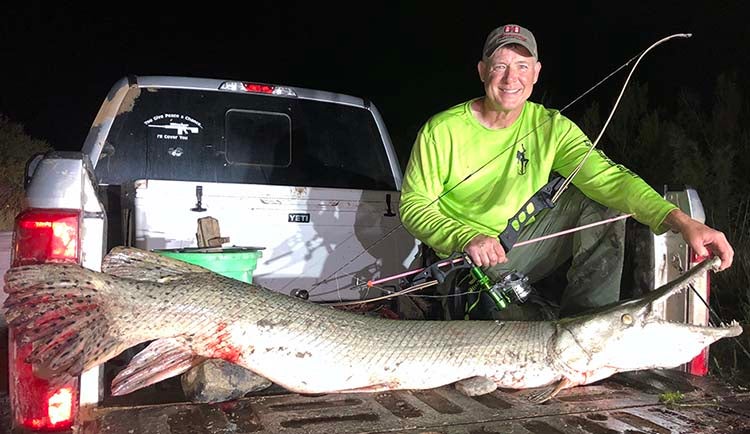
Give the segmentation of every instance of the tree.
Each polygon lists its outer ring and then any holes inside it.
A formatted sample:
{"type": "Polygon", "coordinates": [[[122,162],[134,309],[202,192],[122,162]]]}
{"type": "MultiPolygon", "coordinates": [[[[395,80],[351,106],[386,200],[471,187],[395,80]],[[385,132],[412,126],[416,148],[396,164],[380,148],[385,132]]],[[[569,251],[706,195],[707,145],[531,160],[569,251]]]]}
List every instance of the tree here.
{"type": "Polygon", "coordinates": [[[12,230],[15,215],[22,209],[23,197],[23,178],[26,162],[33,154],[52,150],[51,146],[45,141],[33,138],[26,134],[22,125],[11,121],[7,116],[0,114],[0,231],[12,230]]]}

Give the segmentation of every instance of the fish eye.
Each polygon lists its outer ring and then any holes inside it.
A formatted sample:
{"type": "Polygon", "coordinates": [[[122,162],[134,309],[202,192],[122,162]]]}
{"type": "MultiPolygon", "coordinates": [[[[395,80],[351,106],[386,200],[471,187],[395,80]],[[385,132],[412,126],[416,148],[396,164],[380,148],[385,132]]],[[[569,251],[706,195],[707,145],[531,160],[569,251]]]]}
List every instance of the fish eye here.
{"type": "Polygon", "coordinates": [[[630,325],[633,324],[633,317],[629,314],[626,313],[621,316],[621,320],[622,324],[626,325],[630,325]]]}

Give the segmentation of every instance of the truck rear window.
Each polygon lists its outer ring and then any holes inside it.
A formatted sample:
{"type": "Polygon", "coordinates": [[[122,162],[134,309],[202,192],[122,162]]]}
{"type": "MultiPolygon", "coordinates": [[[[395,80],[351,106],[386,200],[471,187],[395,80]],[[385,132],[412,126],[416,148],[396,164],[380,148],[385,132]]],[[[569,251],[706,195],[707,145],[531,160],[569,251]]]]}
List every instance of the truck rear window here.
{"type": "Polygon", "coordinates": [[[365,109],[336,103],[274,96],[179,89],[132,89],[136,94],[132,108],[118,115],[110,131],[104,151],[96,165],[95,171],[100,184],[119,185],[143,178],[203,182],[242,183],[384,190],[396,190],[395,182],[380,134],[371,112],[365,109]]]}
{"type": "Polygon", "coordinates": [[[261,165],[281,167],[287,167],[291,165],[291,120],[288,115],[280,113],[243,110],[229,110],[226,115],[226,162],[231,165],[261,165]]]}

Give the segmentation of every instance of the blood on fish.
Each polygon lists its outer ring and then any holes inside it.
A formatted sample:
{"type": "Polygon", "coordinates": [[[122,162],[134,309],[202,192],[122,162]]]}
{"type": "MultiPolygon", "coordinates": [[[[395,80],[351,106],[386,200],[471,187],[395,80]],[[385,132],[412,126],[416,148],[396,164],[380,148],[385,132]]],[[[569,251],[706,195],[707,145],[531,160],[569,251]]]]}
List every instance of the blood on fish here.
{"type": "Polygon", "coordinates": [[[227,328],[227,323],[219,323],[215,332],[211,334],[212,338],[211,342],[206,347],[209,352],[215,358],[219,358],[234,363],[238,362],[242,354],[242,350],[231,343],[231,335],[227,328]]]}

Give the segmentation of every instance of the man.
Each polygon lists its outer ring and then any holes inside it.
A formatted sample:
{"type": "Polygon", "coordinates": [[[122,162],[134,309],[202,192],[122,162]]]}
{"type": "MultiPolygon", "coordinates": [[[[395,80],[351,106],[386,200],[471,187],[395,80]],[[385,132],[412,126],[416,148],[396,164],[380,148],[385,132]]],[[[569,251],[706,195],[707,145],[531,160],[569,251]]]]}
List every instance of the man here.
{"type": "MultiPolygon", "coordinates": [[[[505,251],[497,238],[512,217],[547,182],[553,172],[569,177],[591,146],[591,142],[573,122],[558,112],[528,101],[541,70],[535,38],[529,29],[511,23],[493,30],[486,39],[477,70],[486,95],[457,105],[432,117],[419,131],[405,174],[400,209],[402,220],[407,230],[442,257],[463,251],[494,280],[515,269],[528,276],[532,282],[542,279],[572,257],[572,264],[567,274],[568,284],[560,296],[559,316],[568,316],[618,300],[624,253],[624,225],[621,221],[505,251]]],[[[519,241],[606,219],[617,213],[610,209],[633,214],[634,218],[660,234],[670,229],[681,233],[686,242],[700,255],[708,254],[707,248],[720,257],[722,270],[731,266],[734,251],[722,233],[692,219],[649,187],[641,178],[596,151],[591,153],[556,206],[537,215],[533,222],[521,230],[519,241]]],[[[499,312],[487,308],[486,298],[483,318],[532,319],[534,314],[517,307],[499,312]]]]}

